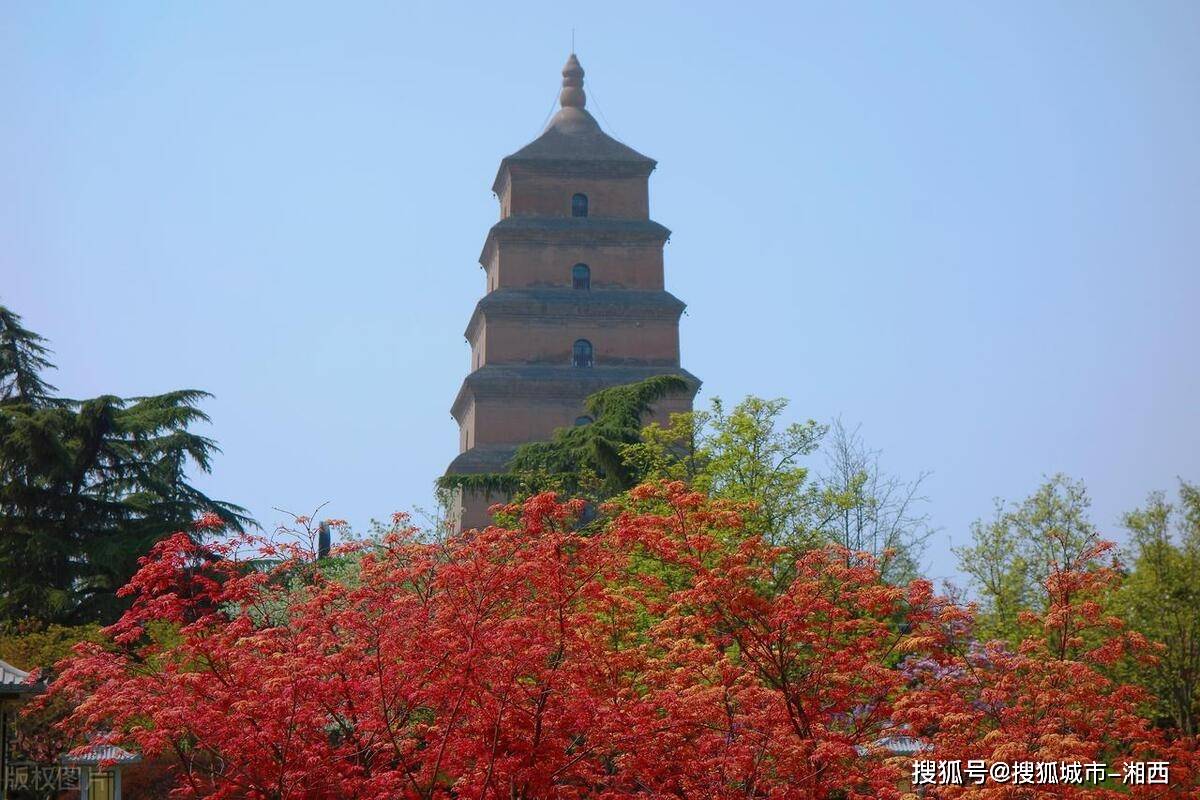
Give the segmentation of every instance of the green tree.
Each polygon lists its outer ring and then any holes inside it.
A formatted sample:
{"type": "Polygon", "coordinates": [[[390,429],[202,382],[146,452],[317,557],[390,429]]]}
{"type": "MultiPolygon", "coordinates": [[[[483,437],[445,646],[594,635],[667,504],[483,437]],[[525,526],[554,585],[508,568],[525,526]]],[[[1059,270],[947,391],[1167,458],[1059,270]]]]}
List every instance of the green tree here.
{"type": "Polygon", "coordinates": [[[41,371],[51,367],[42,338],[20,326],[18,316],[0,306],[8,338],[0,341],[6,353],[0,364],[0,387],[6,387],[0,407],[0,621],[32,619],[45,623],[73,624],[114,619],[122,606],[114,594],[135,571],[137,559],[163,536],[188,526],[197,515],[213,512],[235,528],[251,522],[241,507],[209,498],[187,480],[187,468],[192,465],[207,473],[217,444],[189,428],[209,419],[197,405],[209,395],[198,390],[180,390],[156,396],[125,398],[108,395],[81,401],[50,397],[51,387],[40,378],[41,371]]]}
{"type": "Polygon", "coordinates": [[[1158,697],[1158,715],[1188,737],[1200,734],[1200,487],[1180,481],[1178,505],[1171,504],[1162,492],[1152,493],[1144,506],[1125,515],[1124,524],[1130,534],[1129,550],[1131,569],[1118,593],[1117,608],[1130,627],[1162,646],[1157,663],[1140,669],[1135,677],[1158,697]]]}
{"type": "Polygon", "coordinates": [[[1047,479],[1032,495],[1019,503],[1006,504],[998,499],[992,519],[974,521],[971,527],[972,545],[955,549],[960,570],[969,576],[980,601],[979,631],[982,638],[999,638],[1017,642],[1023,634],[1018,615],[1027,609],[1043,615],[1049,606],[1044,582],[1053,571],[1086,569],[1091,566],[1088,555],[1101,537],[1089,517],[1090,500],[1084,484],[1060,473],[1047,479]]]}
{"type": "Polygon", "coordinates": [[[812,546],[816,540],[814,517],[819,505],[818,489],[808,481],[809,469],[801,461],[815,451],[827,428],[811,420],[783,425],[781,417],[788,404],[784,399],[765,399],[749,396],[729,410],[720,398],[713,399],[709,410],[672,415],[669,426],[648,425],[640,441],[623,449],[623,460],[644,480],[679,479],[711,497],[748,504],[751,508],[745,514],[746,527],[760,534],[772,545],[812,546]]]}

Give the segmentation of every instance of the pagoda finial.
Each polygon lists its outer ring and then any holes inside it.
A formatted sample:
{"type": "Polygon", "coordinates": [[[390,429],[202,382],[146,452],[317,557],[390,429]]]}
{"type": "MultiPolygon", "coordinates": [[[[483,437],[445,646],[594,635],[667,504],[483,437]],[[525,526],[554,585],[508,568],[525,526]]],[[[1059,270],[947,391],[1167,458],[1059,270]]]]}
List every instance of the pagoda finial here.
{"type": "Polygon", "coordinates": [[[560,94],[560,103],[563,108],[573,107],[583,109],[586,104],[586,95],[583,88],[584,71],[573,51],[569,57],[562,71],[563,81],[563,87],[560,94]]]}

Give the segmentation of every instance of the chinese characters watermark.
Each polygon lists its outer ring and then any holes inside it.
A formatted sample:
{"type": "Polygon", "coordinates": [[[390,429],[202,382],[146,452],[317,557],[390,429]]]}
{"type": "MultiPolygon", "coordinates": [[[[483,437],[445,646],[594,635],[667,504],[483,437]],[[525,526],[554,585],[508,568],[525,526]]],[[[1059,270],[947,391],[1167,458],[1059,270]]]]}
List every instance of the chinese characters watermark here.
{"type": "Polygon", "coordinates": [[[1125,762],[1119,772],[1111,770],[1107,764],[1100,762],[1040,762],[1026,761],[989,763],[983,760],[914,760],[912,766],[911,782],[914,787],[925,785],[982,785],[986,783],[1022,785],[1047,785],[1051,784],[1098,785],[1108,780],[1119,780],[1122,785],[1167,785],[1169,780],[1169,761],[1125,762]]]}
{"type": "Polygon", "coordinates": [[[3,780],[5,789],[10,791],[21,789],[36,791],[80,790],[81,770],[78,766],[44,765],[29,761],[16,761],[7,763],[3,780]]]}

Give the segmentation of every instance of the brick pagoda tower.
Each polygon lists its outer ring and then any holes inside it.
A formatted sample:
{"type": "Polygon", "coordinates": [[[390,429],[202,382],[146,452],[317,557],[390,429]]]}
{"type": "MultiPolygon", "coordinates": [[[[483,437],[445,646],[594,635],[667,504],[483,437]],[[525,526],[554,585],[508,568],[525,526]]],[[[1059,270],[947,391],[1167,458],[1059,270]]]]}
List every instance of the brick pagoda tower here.
{"type": "MultiPolygon", "coordinates": [[[[664,290],[663,247],[671,232],[649,218],[648,179],[657,163],[605,134],[585,107],[584,72],[573,53],[562,71],[561,107],[540,137],[502,161],[492,189],[500,202],[500,221],[490,229],[480,257],[488,290],[473,312],[464,334],[471,347],[472,371],[465,379],[450,411],[460,426],[460,453],[448,467],[447,474],[501,472],[519,444],[549,438],[556,428],[589,423],[584,410],[584,398],[598,390],[663,374],[681,375],[693,386],[690,392],[665,398],[651,416],[664,422],[669,413],[690,410],[699,381],[680,367],[678,323],[685,304],[664,290]]],[[[499,500],[468,492],[457,497],[458,527],[463,530],[488,524],[487,505],[499,500]]]]}

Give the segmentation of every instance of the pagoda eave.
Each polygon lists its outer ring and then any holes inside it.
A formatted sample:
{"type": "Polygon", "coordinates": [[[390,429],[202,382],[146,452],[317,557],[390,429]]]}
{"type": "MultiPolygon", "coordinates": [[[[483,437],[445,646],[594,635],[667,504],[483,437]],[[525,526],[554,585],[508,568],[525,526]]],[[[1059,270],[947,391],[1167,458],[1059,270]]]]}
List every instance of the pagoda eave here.
{"type": "Polygon", "coordinates": [[[453,459],[446,470],[445,475],[491,473],[503,472],[515,453],[519,445],[513,444],[500,444],[498,445],[478,445],[463,452],[453,459]]]}
{"type": "Polygon", "coordinates": [[[702,385],[700,379],[678,366],[637,364],[631,365],[600,365],[586,369],[560,364],[530,364],[526,365],[490,365],[479,368],[465,377],[451,409],[452,416],[461,423],[466,405],[470,399],[576,399],[581,402],[590,395],[603,389],[637,382],[661,375],[675,375],[684,379],[689,385],[688,394],[693,397],[702,385]]]}
{"type": "Polygon", "coordinates": [[[626,319],[636,321],[660,321],[677,322],[687,305],[669,292],[613,289],[590,290],[584,291],[567,288],[496,289],[479,300],[464,332],[465,338],[471,342],[475,331],[484,319],[515,319],[534,318],[547,321],[572,321],[584,319],[626,319]]]}
{"type": "Polygon", "coordinates": [[[489,231],[479,258],[479,263],[486,267],[491,258],[492,249],[501,243],[515,243],[547,245],[661,245],[669,239],[671,231],[659,223],[649,220],[608,219],[593,217],[576,218],[523,216],[501,219],[489,231]]]}

